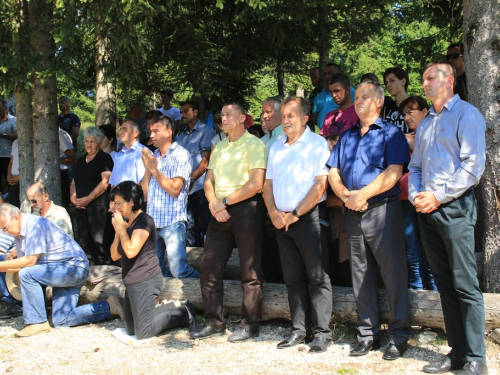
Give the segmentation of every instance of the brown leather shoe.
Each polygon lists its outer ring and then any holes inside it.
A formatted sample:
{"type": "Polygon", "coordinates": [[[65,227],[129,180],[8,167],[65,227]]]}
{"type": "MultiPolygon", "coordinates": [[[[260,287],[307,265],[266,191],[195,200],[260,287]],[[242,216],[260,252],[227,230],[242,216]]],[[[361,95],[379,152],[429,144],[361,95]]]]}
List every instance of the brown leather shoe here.
{"type": "Polygon", "coordinates": [[[16,338],[17,337],[27,337],[42,333],[49,332],[50,330],[50,326],[48,322],[44,322],[46,323],[33,324],[26,326],[24,329],[20,331],[15,333],[16,338]]]}

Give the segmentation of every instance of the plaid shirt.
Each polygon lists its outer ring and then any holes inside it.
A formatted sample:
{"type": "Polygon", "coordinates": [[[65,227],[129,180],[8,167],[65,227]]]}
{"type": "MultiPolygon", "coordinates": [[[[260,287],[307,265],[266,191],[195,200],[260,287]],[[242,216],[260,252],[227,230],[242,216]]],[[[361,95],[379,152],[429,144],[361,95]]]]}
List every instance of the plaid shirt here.
{"type": "Polygon", "coordinates": [[[177,198],[174,198],[165,191],[161,187],[156,180],[152,177],[149,183],[148,191],[147,212],[153,219],[157,228],[163,228],[179,221],[187,221],[187,216],[186,211],[187,205],[188,191],[192,169],[192,164],[191,157],[188,151],[174,141],[164,156],[160,156],[160,151],[156,150],[153,155],[158,159],[158,170],[165,176],[171,179],[177,177],[182,177],[185,181],[177,198]]]}

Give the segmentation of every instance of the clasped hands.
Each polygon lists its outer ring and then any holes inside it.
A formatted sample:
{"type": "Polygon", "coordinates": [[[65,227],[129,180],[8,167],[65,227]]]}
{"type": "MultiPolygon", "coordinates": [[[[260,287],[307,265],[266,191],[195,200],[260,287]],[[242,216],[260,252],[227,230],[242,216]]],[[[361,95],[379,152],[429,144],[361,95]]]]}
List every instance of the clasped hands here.
{"type": "Polygon", "coordinates": [[[129,223],[125,222],[120,212],[111,208],[110,208],[109,212],[112,212],[112,219],[111,221],[113,226],[115,230],[115,232],[119,233],[127,229],[129,225],[129,223]]]}
{"type": "Polygon", "coordinates": [[[288,231],[289,226],[294,223],[298,221],[299,219],[290,212],[285,213],[285,212],[280,211],[276,210],[274,213],[270,214],[270,217],[274,226],[278,229],[282,229],[284,227],[286,232],[287,231],[288,231]]]}
{"type": "Polygon", "coordinates": [[[226,207],[222,202],[222,200],[218,199],[209,203],[209,208],[211,213],[215,218],[218,222],[227,222],[230,218],[231,217],[226,209],[226,207]]]}
{"type": "Polygon", "coordinates": [[[425,191],[417,194],[413,202],[414,207],[415,207],[417,212],[424,213],[430,213],[436,210],[441,204],[441,203],[437,201],[435,197],[433,192],[425,191]]]}
{"type": "Polygon", "coordinates": [[[344,189],[340,197],[344,203],[347,208],[354,211],[363,212],[368,209],[368,203],[364,193],[362,190],[355,190],[349,191],[348,189],[344,189]]]}
{"type": "Polygon", "coordinates": [[[89,196],[84,196],[86,197],[79,198],[75,198],[71,200],[74,205],[77,209],[86,209],[86,207],[92,200],[87,197],[89,196]]]}

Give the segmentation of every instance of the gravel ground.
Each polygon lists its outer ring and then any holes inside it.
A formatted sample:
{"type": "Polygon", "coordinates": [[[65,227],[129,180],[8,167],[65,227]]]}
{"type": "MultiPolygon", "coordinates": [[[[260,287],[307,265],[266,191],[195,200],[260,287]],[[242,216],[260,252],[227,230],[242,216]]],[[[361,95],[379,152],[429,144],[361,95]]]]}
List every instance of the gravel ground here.
{"type": "MultiPolygon", "coordinates": [[[[333,324],[335,344],[324,354],[308,354],[308,349],[305,345],[283,350],[276,349],[276,344],[291,331],[289,322],[282,320],[265,322],[261,325],[259,338],[238,344],[228,343],[225,337],[196,341],[190,340],[187,329],[172,330],[144,344],[134,346],[122,343],[111,336],[111,331],[123,325],[119,320],[85,326],[61,329],[53,329],[48,333],[26,338],[15,338],[14,333],[23,328],[22,316],[14,319],[0,320],[0,373],[8,372],[15,374],[185,374],[419,374],[423,365],[440,359],[448,350],[443,332],[438,332],[438,338],[427,344],[420,344],[418,340],[422,331],[416,331],[404,358],[393,362],[381,360],[382,351],[375,351],[366,356],[355,358],[348,356],[349,346],[355,343],[355,328],[341,324],[333,324]]],[[[500,346],[488,339],[487,344],[490,374],[496,374],[500,368],[500,346]]],[[[235,329],[236,325],[228,323],[228,334],[235,329]]],[[[387,344],[387,335],[382,338],[383,347],[387,344]]],[[[0,303],[0,310],[6,307],[0,303]]]]}

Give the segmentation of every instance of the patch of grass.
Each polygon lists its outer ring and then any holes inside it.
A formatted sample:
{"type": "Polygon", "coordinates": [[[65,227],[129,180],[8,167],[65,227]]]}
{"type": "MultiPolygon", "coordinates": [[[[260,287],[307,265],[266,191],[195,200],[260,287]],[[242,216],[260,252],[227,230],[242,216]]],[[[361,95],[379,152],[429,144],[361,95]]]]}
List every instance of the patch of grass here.
{"type": "Polygon", "coordinates": [[[360,372],[356,369],[344,368],[337,370],[337,374],[343,374],[356,375],[360,372]]]}
{"type": "Polygon", "coordinates": [[[330,325],[334,342],[343,341],[350,341],[354,340],[357,336],[359,331],[354,323],[348,323],[338,320],[338,321],[332,318],[330,325]]]}
{"type": "Polygon", "coordinates": [[[448,344],[447,341],[447,339],[438,335],[435,340],[433,340],[432,344],[438,346],[444,346],[448,344]]]}

